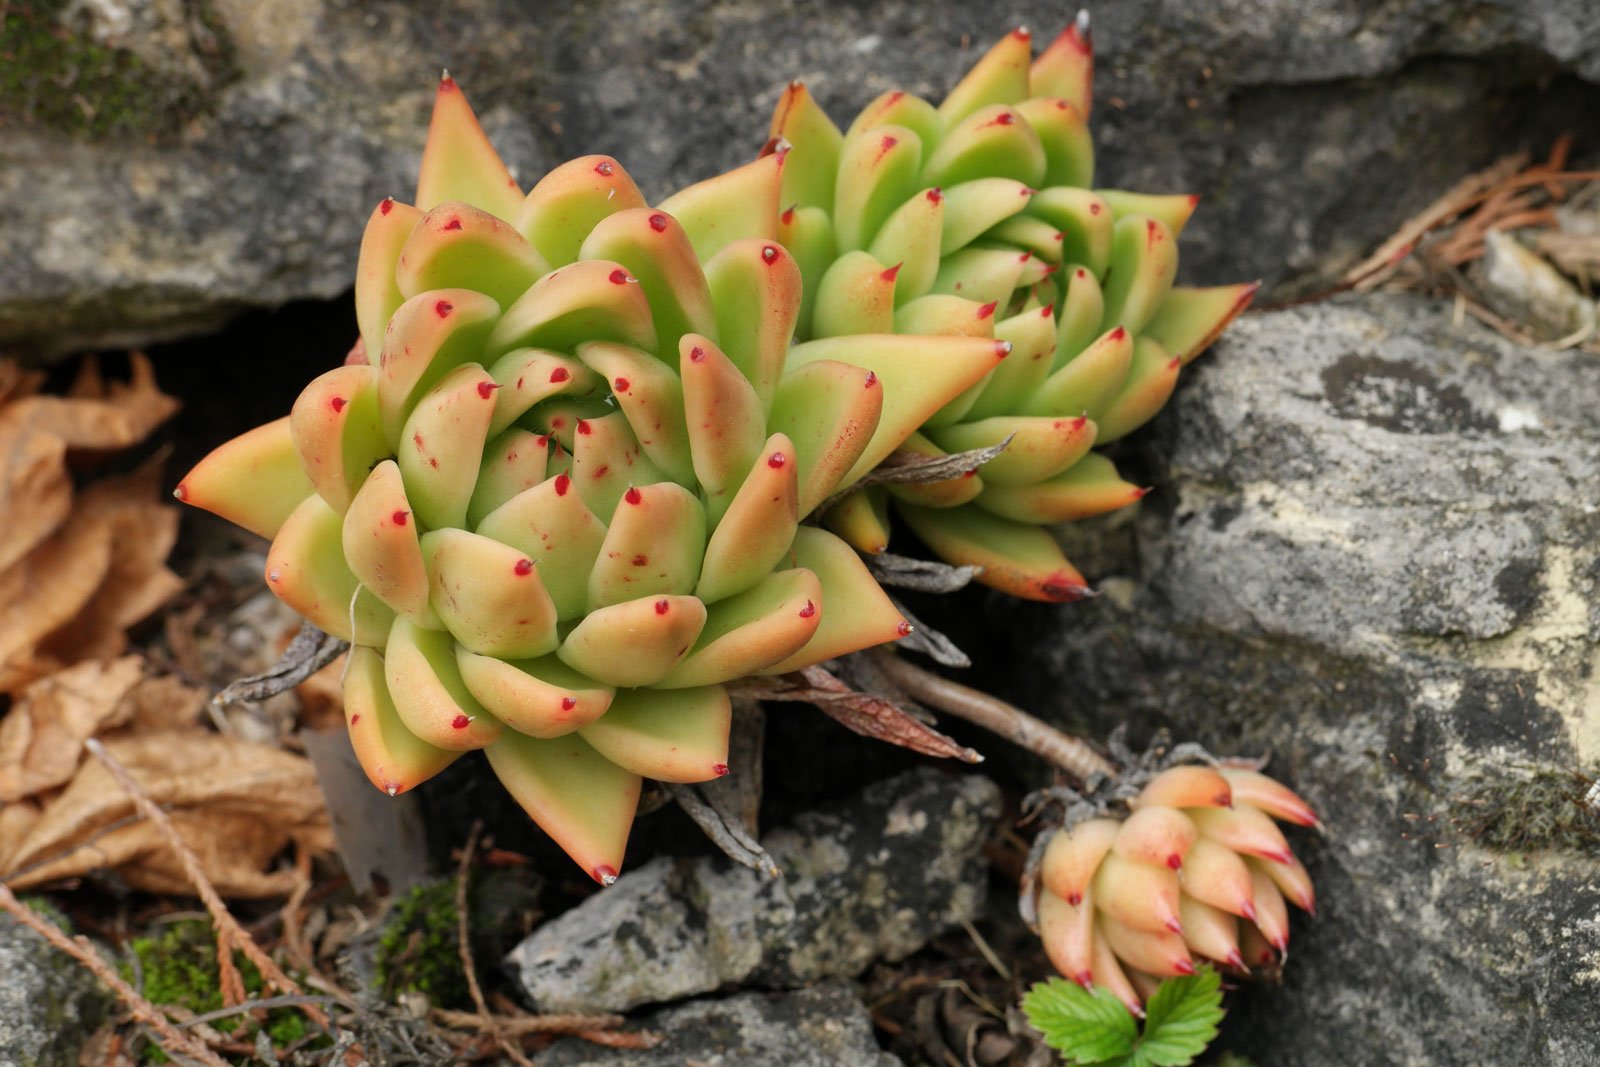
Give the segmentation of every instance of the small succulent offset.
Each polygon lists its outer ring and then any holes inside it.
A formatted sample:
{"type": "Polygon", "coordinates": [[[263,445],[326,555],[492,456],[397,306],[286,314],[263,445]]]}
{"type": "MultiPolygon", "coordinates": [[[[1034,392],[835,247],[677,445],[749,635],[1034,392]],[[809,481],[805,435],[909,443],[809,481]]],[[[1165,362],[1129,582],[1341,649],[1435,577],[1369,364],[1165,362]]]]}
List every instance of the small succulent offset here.
{"type": "Polygon", "coordinates": [[[393,795],[417,786],[469,750],[484,749],[496,774],[537,823],[599,882],[618,872],[644,777],[694,783],[727,773],[731,680],[794,669],[902,637],[910,627],[847,544],[800,519],[895,450],[930,414],[983,378],[1003,352],[993,339],[862,337],[851,342],[883,376],[850,361],[789,359],[803,272],[776,238],[784,156],[775,155],[683,191],[653,209],[616,159],[590,155],[555,168],[524,197],[449,75],[440,84],[414,205],[387,199],[373,211],[361,248],[355,296],[361,339],[348,362],[309,383],[287,416],[222,445],[185,477],[176,495],[273,540],[265,571],[270,589],[317,627],[353,643],[344,684],[347,722],[356,753],[373,784],[393,795]]]}
{"type": "Polygon", "coordinates": [[[864,553],[882,552],[889,540],[889,501],[914,533],[949,563],[982,566],[980,581],[1019,596],[1054,601],[1078,599],[1089,589],[1044,527],[1122,508],[1144,494],[1092,447],[1117,440],[1149,420],[1170,397],[1182,367],[1197,356],[1251,300],[1256,284],[1200,288],[1176,286],[1177,240],[1198,199],[1093,189],[1093,148],[1088,130],[1092,53],[1086,22],[1079,20],[1034,59],[1029,32],[1018,29],[996,44],[937,107],[902,90],[880,95],[841,133],[800,82],[789,85],[772,120],[768,151],[786,151],[780,238],[798,262],[805,281],[796,355],[857,360],[844,335],[871,333],[992,337],[1010,342],[1013,352],[984,381],[935,413],[905,445],[907,452],[933,457],[1011,443],[980,470],[935,483],[864,488],[829,511],[826,523],[864,553]]]}
{"type": "Polygon", "coordinates": [[[1138,1016],[1164,978],[1196,973],[1195,956],[1238,976],[1276,970],[1288,948],[1289,934],[1286,901],[1314,914],[1314,890],[1305,868],[1296,860],[1274,819],[1305,826],[1320,825],[1308,804],[1285,787],[1255,769],[1179,765],[1157,773],[1128,804],[1132,812],[1124,819],[1100,816],[1083,820],[1051,837],[1042,858],[1033,909],[1050,963],[1063,975],[1088,989],[1106,988],[1138,1016]]]}

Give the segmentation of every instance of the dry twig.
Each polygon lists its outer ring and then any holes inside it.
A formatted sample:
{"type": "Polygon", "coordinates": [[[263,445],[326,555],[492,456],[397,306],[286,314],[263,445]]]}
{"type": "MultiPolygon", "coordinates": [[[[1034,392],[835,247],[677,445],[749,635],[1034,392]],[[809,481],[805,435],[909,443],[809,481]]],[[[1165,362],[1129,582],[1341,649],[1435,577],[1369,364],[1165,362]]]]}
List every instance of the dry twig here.
{"type": "Polygon", "coordinates": [[[1082,740],[1062,732],[1009,703],[916,666],[890,652],[875,649],[871,654],[875,664],[891,682],[920,703],[978,725],[1032,752],[1082,781],[1096,775],[1110,776],[1115,773],[1116,767],[1082,740]]]}
{"type": "Polygon", "coordinates": [[[454,898],[457,915],[458,951],[471,998],[487,1032],[501,1050],[520,1067],[534,1067],[523,1051],[519,1043],[509,1038],[496,1022],[485,1001],[471,951],[468,892],[468,880],[471,864],[483,826],[482,821],[476,820],[462,850],[457,873],[454,898]]]}
{"type": "MultiPolygon", "coordinates": [[[[193,851],[184,842],[165,811],[157,805],[98,739],[89,738],[84,747],[104,765],[130,797],[142,815],[156,827],[178,857],[188,878],[211,918],[218,935],[219,961],[236,947],[256,966],[264,981],[283,994],[299,995],[303,993],[299,985],[285,974],[234,918],[211,884],[193,851]]],[[[315,1004],[301,1004],[302,1011],[318,1026],[329,1029],[328,1016],[315,1004]]]]}
{"type": "Polygon", "coordinates": [[[0,881],[0,908],[37,933],[54,947],[70,956],[92,973],[116,995],[136,1022],[147,1027],[155,1034],[162,1049],[171,1055],[186,1057],[211,1067],[227,1067],[226,1063],[212,1051],[178,1030],[160,1010],[122,979],[85,937],[70,937],[52,922],[21,903],[4,883],[0,881]]]}

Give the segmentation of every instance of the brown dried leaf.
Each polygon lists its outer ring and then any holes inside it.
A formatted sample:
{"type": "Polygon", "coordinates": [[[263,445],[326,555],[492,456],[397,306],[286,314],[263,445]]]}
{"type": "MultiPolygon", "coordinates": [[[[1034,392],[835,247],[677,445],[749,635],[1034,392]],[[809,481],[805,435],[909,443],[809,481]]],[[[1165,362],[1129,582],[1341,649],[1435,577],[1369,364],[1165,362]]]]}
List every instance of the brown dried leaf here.
{"type": "Polygon", "coordinates": [[[855,733],[909,749],[927,755],[973,763],[983,761],[980,755],[920,721],[889,701],[876,695],[855,690],[820,667],[812,666],[788,675],[765,679],[735,688],[736,695],[761,699],[808,702],[855,733]]]}
{"type": "Polygon", "coordinates": [[[140,657],[128,656],[110,663],[88,662],[51,675],[31,684],[0,721],[0,804],[16,801],[70,781],[82,757],[82,741],[128,718],[123,700],[140,680],[144,670],[140,657]]]}
{"type": "MultiPolygon", "coordinates": [[[[299,877],[290,869],[264,873],[272,862],[292,842],[312,853],[331,850],[333,841],[327,813],[309,760],[272,747],[197,731],[162,731],[106,741],[106,747],[156,803],[164,807],[221,895],[237,897],[271,896],[290,891],[299,877]]],[[[0,858],[0,871],[14,888],[26,888],[110,868],[135,888],[164,893],[191,893],[180,864],[153,827],[137,818],[132,800],[100,762],[87,761],[10,855],[0,858]]]]}

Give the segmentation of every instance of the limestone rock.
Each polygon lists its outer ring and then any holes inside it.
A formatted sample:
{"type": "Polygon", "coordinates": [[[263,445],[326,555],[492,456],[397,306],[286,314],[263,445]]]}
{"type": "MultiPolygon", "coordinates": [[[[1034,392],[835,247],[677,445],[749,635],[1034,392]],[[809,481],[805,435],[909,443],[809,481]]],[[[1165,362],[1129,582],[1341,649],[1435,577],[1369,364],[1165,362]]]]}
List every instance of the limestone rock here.
{"type": "Polygon", "coordinates": [[[86,970],[8,916],[0,915],[0,1063],[17,1067],[76,1067],[82,1044],[104,1016],[110,1004],[110,996],[86,970]]]}
{"type": "Polygon", "coordinates": [[[998,813],[998,789],[975,774],[922,770],[879,782],[839,808],[800,816],[792,826],[769,833],[761,842],[785,874],[776,880],[718,858],[690,860],[657,859],[625,874],[615,885],[543,925],[508,955],[505,965],[541,1011],[621,1010],[688,997],[736,984],[789,989],[823,978],[856,976],[877,959],[900,960],[924,945],[931,937],[980,911],[986,888],[985,867],[979,849],[998,813]]]}

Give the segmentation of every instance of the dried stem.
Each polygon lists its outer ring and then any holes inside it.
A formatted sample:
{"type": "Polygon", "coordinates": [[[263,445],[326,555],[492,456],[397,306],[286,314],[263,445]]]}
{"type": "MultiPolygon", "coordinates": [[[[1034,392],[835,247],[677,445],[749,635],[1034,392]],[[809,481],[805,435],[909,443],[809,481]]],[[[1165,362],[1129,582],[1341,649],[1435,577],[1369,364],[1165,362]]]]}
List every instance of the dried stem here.
{"type": "Polygon", "coordinates": [[[468,878],[471,864],[483,826],[482,820],[474,822],[465,845],[462,850],[457,873],[454,898],[458,924],[458,951],[471,998],[485,1029],[501,1050],[520,1067],[534,1067],[517,1042],[511,1039],[498,1024],[489,1009],[482,992],[471,950],[468,896],[468,878]]]}
{"type": "Polygon", "coordinates": [[[587,1031],[611,1029],[622,1025],[626,1021],[622,1016],[613,1014],[563,1014],[512,1016],[441,1009],[435,1009],[431,1016],[440,1024],[454,1029],[469,1030],[484,1030],[492,1026],[507,1035],[517,1037],[538,1033],[576,1033],[587,1031]]]}
{"type": "Polygon", "coordinates": [[[1030,751],[1082,781],[1096,775],[1113,776],[1117,768],[1083,740],[1058,730],[1013,705],[975,689],[920,668],[891,653],[879,650],[872,653],[874,662],[887,678],[914,699],[929,707],[978,725],[1030,751]]]}
{"type": "MultiPolygon", "coordinates": [[[[125,767],[109,753],[98,739],[90,738],[85,743],[86,749],[103,764],[133,801],[140,812],[158,831],[174,851],[212,920],[224,949],[237,948],[256,966],[264,981],[282,993],[296,995],[304,993],[299,985],[285,974],[234,918],[206,875],[198,859],[179,834],[168,815],[129,774],[125,767]]],[[[325,1013],[314,1004],[302,1004],[302,1010],[316,1025],[329,1029],[329,1020],[325,1013]]]]}
{"type": "Polygon", "coordinates": [[[226,1062],[210,1050],[176,1028],[160,1010],[133,988],[104,960],[87,939],[81,936],[70,937],[52,922],[21,903],[4,883],[0,881],[0,908],[37,933],[54,947],[70,956],[92,973],[111,990],[126,1007],[134,1020],[150,1028],[157,1037],[162,1049],[170,1055],[186,1057],[212,1067],[227,1067],[226,1062]]]}

